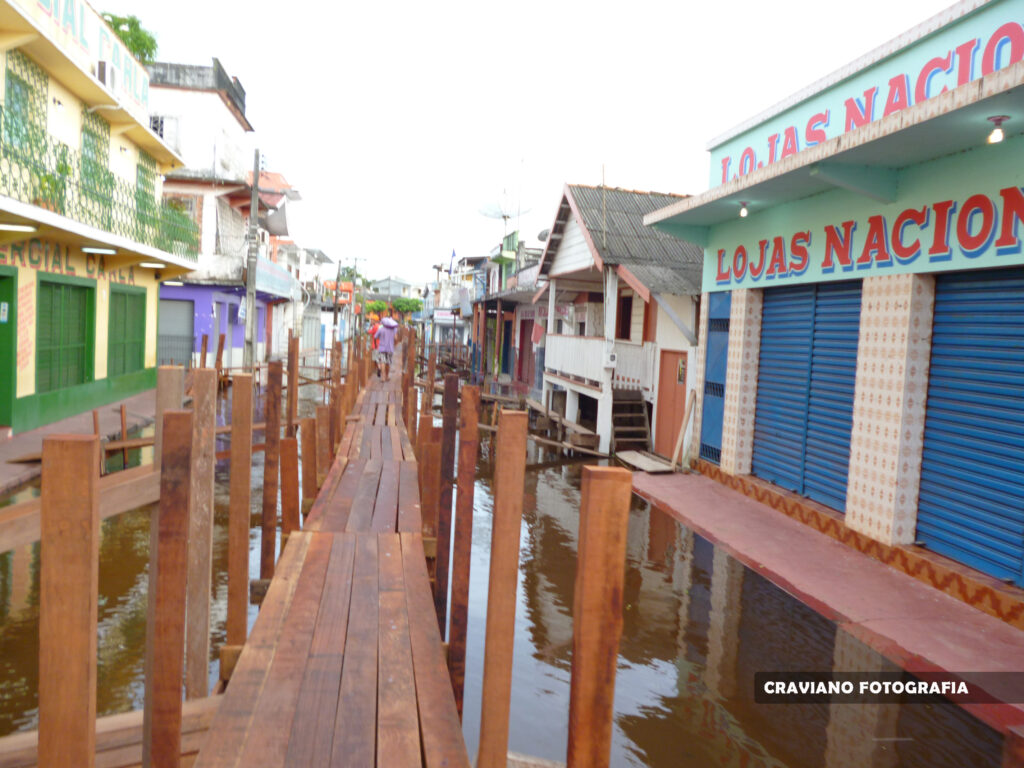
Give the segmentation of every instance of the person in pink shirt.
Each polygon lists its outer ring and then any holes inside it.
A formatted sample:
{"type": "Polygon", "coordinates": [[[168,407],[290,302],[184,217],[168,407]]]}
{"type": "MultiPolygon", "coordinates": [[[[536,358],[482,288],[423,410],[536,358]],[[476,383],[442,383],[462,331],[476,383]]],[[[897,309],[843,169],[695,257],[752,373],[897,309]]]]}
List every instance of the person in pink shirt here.
{"type": "Polygon", "coordinates": [[[377,341],[378,375],[381,376],[381,369],[383,369],[382,380],[389,380],[396,335],[399,324],[391,316],[391,310],[388,310],[375,334],[375,340],[377,341]]]}

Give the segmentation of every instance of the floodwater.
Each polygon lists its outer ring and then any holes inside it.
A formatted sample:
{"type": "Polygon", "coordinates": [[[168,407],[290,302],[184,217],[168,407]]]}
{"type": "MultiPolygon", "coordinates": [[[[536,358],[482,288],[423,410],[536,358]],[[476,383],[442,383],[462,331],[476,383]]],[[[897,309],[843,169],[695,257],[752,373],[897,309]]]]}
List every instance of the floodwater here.
{"type": "MultiPolygon", "coordinates": [[[[692,533],[664,511],[634,497],[629,522],[624,597],[624,621],[616,678],[612,765],[684,768],[730,767],[847,768],[913,766],[923,768],[999,767],[1002,737],[954,705],[753,704],[753,673],[778,670],[867,671],[897,669],[893,664],[706,540],[692,533]]],[[[528,470],[524,498],[511,702],[510,751],[564,762],[566,750],[581,463],[528,470]]],[[[492,505],[490,448],[484,440],[474,519],[464,732],[472,759],[477,749],[492,505]]],[[[550,455],[531,446],[531,463],[543,463],[550,455]]]]}
{"type": "MultiPolygon", "coordinates": [[[[634,498],[630,517],[625,576],[624,623],[616,681],[612,765],[693,768],[742,766],[748,768],[974,767],[1000,766],[1001,736],[953,705],[754,705],[747,681],[756,670],[887,670],[893,665],[827,620],[646,502],[634,498]]],[[[509,750],[549,759],[565,760],[581,462],[564,462],[531,444],[524,495],[509,750]]],[[[98,712],[108,714],[141,707],[150,509],[143,508],[103,522],[100,558],[98,712]]],[[[36,727],[38,659],[38,544],[0,555],[0,735],[36,727]]],[[[492,505],[490,441],[484,439],[476,488],[464,730],[471,759],[477,749],[492,505]]],[[[212,655],[225,638],[228,464],[218,463],[215,507],[212,655]]],[[[250,576],[258,576],[261,494],[253,492],[250,538],[250,576]]],[[[308,414],[316,404],[312,388],[303,388],[299,413],[308,414]]],[[[253,458],[254,488],[262,483],[262,452],[253,458]]],[[[219,403],[218,423],[230,419],[230,401],[219,403]]],[[[211,657],[210,680],[215,683],[218,667],[211,657]]],[[[38,492],[31,487],[22,491],[23,498],[38,492]]],[[[250,627],[257,610],[250,606],[250,627]]]]}

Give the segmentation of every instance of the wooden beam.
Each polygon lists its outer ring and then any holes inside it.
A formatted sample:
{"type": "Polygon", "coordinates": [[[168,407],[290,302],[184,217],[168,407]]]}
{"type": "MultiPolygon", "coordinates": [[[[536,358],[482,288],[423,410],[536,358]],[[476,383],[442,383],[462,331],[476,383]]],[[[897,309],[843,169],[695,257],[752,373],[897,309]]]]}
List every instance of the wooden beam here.
{"type": "Polygon", "coordinates": [[[331,461],[331,451],[333,447],[331,443],[330,418],[330,406],[322,405],[317,407],[316,429],[317,433],[316,446],[316,472],[318,489],[322,485],[330,469],[331,461]]]}
{"type": "Polygon", "coordinates": [[[98,587],[99,507],[96,467],[100,456],[99,441],[95,436],[60,435],[44,437],[42,462],[39,631],[39,759],[42,766],[94,766],[95,757],[98,587]]]}
{"type": "Polygon", "coordinates": [[[281,361],[271,361],[268,366],[268,384],[264,408],[267,424],[262,505],[262,531],[260,573],[260,578],[269,579],[273,577],[276,546],[279,473],[280,418],[282,371],[281,361]]]}
{"type": "Polygon", "coordinates": [[[211,592],[215,469],[215,417],[218,383],[217,371],[213,369],[202,368],[193,372],[193,405],[190,490],[190,501],[188,521],[188,561],[186,627],[185,688],[187,699],[205,698],[209,693],[210,622],[210,596],[211,592]]]}
{"type": "Polygon", "coordinates": [[[253,410],[253,387],[251,374],[235,374],[232,392],[232,414],[233,440],[230,455],[230,473],[228,543],[228,592],[226,630],[226,642],[230,645],[243,645],[247,636],[247,622],[249,579],[249,532],[251,513],[251,464],[252,454],[251,441],[253,410]]]}
{"type": "Polygon", "coordinates": [[[623,590],[627,533],[633,474],[620,467],[588,467],[583,468],[578,555],[574,596],[572,673],[570,687],[568,755],[568,768],[608,768],[610,757],[616,664],[622,628],[623,590]]]}
{"type": "Polygon", "coordinates": [[[507,761],[515,615],[524,486],[528,414],[524,411],[506,411],[501,411],[498,436],[487,612],[479,746],[476,764],[478,768],[505,768],[507,761]]]}
{"type": "Polygon", "coordinates": [[[302,508],[304,513],[308,514],[310,508],[316,497],[318,488],[317,477],[317,426],[315,418],[305,418],[300,421],[301,463],[302,508]]]}
{"type": "Polygon", "coordinates": [[[461,409],[461,428],[459,434],[459,448],[456,508],[451,581],[451,604],[449,630],[449,670],[458,713],[462,718],[466,646],[468,623],[468,603],[472,541],[475,479],[479,442],[478,424],[480,404],[478,387],[466,386],[462,388],[461,409]]]}
{"type": "Polygon", "coordinates": [[[436,580],[435,603],[440,630],[443,639],[447,623],[448,578],[451,547],[453,490],[452,483],[454,476],[459,387],[459,380],[457,374],[446,374],[443,397],[443,417],[440,470],[440,488],[437,535],[438,541],[438,554],[435,575],[436,580]]]}
{"type": "Polygon", "coordinates": [[[182,708],[182,681],[186,612],[186,585],[189,551],[189,524],[191,496],[191,468],[193,444],[193,413],[186,411],[170,411],[164,416],[163,448],[164,464],[161,476],[161,496],[158,514],[159,543],[156,558],[158,564],[155,578],[151,575],[152,590],[155,595],[155,613],[154,662],[151,676],[144,682],[152,692],[151,729],[148,753],[150,768],[176,768],[180,765],[182,708]]]}
{"type": "Polygon", "coordinates": [[[286,437],[281,440],[280,450],[281,500],[281,513],[282,547],[283,537],[301,528],[300,515],[298,454],[298,445],[296,437],[286,437]]]}
{"type": "Polygon", "coordinates": [[[287,402],[287,437],[296,437],[299,367],[299,337],[290,334],[288,342],[288,379],[287,402]]]}

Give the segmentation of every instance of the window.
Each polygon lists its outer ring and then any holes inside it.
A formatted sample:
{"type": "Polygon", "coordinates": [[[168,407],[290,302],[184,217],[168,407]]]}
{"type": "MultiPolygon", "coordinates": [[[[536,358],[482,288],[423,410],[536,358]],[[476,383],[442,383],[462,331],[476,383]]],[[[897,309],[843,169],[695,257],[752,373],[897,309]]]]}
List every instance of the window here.
{"type": "Polygon", "coordinates": [[[92,224],[109,230],[110,226],[111,199],[113,194],[113,175],[109,169],[110,130],[108,124],[96,114],[83,110],[82,123],[82,143],[80,181],[87,221],[92,224]]]}
{"type": "Polygon", "coordinates": [[[38,284],[36,375],[36,392],[43,393],[86,383],[92,379],[93,346],[94,289],[71,283],[53,281],[41,278],[38,284]]]}
{"type": "Polygon", "coordinates": [[[46,110],[46,76],[40,68],[18,51],[11,51],[7,56],[3,129],[3,142],[6,150],[12,150],[24,161],[40,162],[44,151],[46,110]]]}
{"type": "Polygon", "coordinates": [[[108,322],[108,355],[107,376],[109,378],[144,369],[144,362],[146,319],[146,295],[144,290],[111,286],[108,322]]]}
{"type": "Polygon", "coordinates": [[[631,336],[632,314],[632,309],[633,297],[630,295],[619,296],[616,320],[616,339],[625,340],[630,340],[631,336]]]}

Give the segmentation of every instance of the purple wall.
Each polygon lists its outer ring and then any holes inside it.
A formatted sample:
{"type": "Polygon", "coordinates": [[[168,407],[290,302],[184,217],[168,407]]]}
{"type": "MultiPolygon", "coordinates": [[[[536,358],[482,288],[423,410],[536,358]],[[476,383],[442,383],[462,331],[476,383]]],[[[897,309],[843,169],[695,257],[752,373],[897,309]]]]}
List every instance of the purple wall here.
{"type": "MultiPolygon", "coordinates": [[[[192,285],[187,284],[180,286],[160,285],[160,299],[189,300],[194,303],[195,314],[194,325],[194,351],[200,351],[202,335],[207,334],[210,339],[212,349],[216,349],[216,337],[223,332],[230,340],[232,346],[238,348],[244,347],[244,322],[228,323],[232,317],[237,318],[237,313],[230,308],[242,300],[243,293],[241,287],[234,291],[233,286],[211,285],[192,285]],[[214,303],[219,304],[219,329],[213,329],[214,303]]],[[[265,343],[265,303],[257,297],[257,343],[265,343]]]]}

